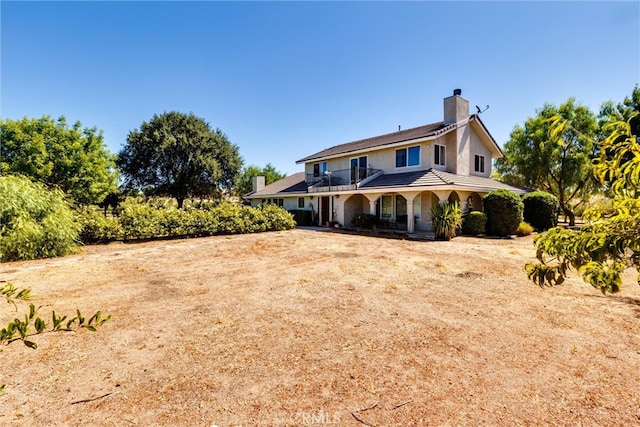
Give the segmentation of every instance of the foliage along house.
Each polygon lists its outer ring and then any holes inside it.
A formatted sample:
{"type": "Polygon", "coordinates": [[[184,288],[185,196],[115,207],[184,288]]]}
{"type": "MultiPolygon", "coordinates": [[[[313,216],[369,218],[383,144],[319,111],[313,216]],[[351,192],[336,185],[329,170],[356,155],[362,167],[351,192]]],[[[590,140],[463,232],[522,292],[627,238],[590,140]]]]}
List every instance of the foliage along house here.
{"type": "Polygon", "coordinates": [[[477,114],[469,115],[469,102],[461,96],[461,89],[455,89],[453,95],[444,99],[444,120],[438,122],[331,147],[298,160],[298,164],[304,163],[305,170],[266,186],[263,177],[254,177],[253,191],[245,196],[254,207],[266,203],[275,203],[289,210],[313,210],[318,223],[323,224],[333,221],[349,227],[354,215],[364,213],[373,214],[390,227],[404,229],[411,233],[417,230],[430,230],[430,213],[432,205],[447,201],[458,201],[462,209],[482,210],[482,197],[492,190],[504,188],[522,195],[527,190],[491,178],[492,159],[502,157],[502,151],[477,114]]]}

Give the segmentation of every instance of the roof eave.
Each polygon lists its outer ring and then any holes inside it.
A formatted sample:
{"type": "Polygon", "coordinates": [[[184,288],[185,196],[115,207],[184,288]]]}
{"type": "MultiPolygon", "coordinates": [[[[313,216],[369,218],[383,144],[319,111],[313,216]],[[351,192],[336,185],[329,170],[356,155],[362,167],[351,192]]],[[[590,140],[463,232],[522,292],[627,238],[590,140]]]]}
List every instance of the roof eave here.
{"type": "Polygon", "coordinates": [[[392,143],[366,148],[356,150],[346,151],[326,156],[311,157],[303,158],[295,162],[298,164],[307,163],[333,159],[346,156],[347,155],[354,155],[397,147],[405,145],[420,143],[437,139],[447,134],[456,128],[455,126],[448,126],[450,127],[443,132],[439,132],[436,134],[423,137],[410,139],[392,143]]]}
{"type": "Polygon", "coordinates": [[[502,150],[485,125],[478,114],[473,114],[470,118],[470,120],[477,121],[493,148],[496,155],[494,158],[499,158],[505,156],[502,150]]]}

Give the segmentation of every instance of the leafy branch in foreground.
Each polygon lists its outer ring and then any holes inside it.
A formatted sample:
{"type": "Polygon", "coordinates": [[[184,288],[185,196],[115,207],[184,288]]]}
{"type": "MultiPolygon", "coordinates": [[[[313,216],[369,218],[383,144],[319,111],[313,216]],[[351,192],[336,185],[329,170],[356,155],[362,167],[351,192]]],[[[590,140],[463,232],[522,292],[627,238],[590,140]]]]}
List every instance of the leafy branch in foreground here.
{"type": "MultiPolygon", "coordinates": [[[[33,304],[30,303],[28,313],[24,313],[24,320],[16,318],[0,330],[0,345],[8,345],[15,341],[22,341],[28,348],[37,349],[37,344],[29,339],[31,336],[46,332],[72,331],[79,328],[84,328],[91,331],[96,331],[96,328],[102,325],[106,322],[111,319],[111,315],[103,317],[101,312],[97,311],[94,315],[87,319],[81,314],[80,310],[76,310],[76,316],[69,318],[66,316],[58,316],[53,310],[50,324],[38,316],[38,312],[41,307],[36,308],[33,304]]],[[[31,295],[31,291],[27,288],[19,290],[12,283],[8,283],[0,288],[0,298],[4,298],[6,302],[13,305],[16,311],[19,310],[16,301],[25,301],[29,299],[31,295]]],[[[4,391],[5,385],[0,383],[0,394],[4,391]]]]}
{"type": "MultiPolygon", "coordinates": [[[[608,124],[605,128],[609,135],[600,145],[600,158],[595,161],[594,174],[601,184],[609,186],[613,196],[613,207],[608,209],[598,206],[586,211],[583,217],[587,224],[578,230],[572,230],[556,227],[537,237],[534,241],[538,263],[527,263],[525,267],[528,277],[540,286],[550,286],[562,283],[571,267],[578,270],[584,281],[605,293],[614,293],[620,291],[622,283],[621,274],[628,266],[634,266],[639,273],[638,284],[640,285],[640,195],[640,147],[637,136],[632,133],[630,124],[637,113],[626,122],[615,122],[608,124]]],[[[552,123],[555,132],[560,132],[569,125],[565,120],[557,116],[552,123]]]]}
{"type": "MultiPolygon", "coordinates": [[[[7,345],[15,341],[21,340],[27,346],[34,349],[37,348],[37,344],[27,338],[31,336],[45,332],[70,331],[80,328],[84,328],[94,332],[97,328],[109,320],[111,316],[103,317],[101,311],[98,311],[89,318],[85,318],[79,310],[76,310],[76,316],[68,319],[68,316],[58,316],[53,310],[50,324],[38,316],[38,312],[41,307],[36,308],[33,304],[30,303],[28,313],[24,313],[24,320],[16,318],[0,330],[0,344],[7,345]]],[[[0,295],[4,297],[8,303],[13,304],[17,311],[16,300],[28,300],[30,297],[30,290],[26,289],[18,290],[11,282],[0,288],[0,295]]]]}

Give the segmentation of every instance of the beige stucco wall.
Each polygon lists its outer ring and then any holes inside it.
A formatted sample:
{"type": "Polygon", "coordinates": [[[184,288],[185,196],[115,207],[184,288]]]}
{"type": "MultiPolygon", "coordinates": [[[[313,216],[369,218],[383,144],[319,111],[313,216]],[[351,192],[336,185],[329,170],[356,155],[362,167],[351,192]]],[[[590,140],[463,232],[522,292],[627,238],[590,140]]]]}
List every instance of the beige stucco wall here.
{"type": "MultiPolygon", "coordinates": [[[[327,160],[327,166],[329,171],[349,170],[351,159],[367,155],[368,168],[380,169],[387,173],[394,173],[409,172],[417,170],[422,170],[434,167],[441,170],[452,170],[450,165],[455,163],[456,156],[455,145],[455,136],[450,133],[438,139],[417,143],[396,146],[384,149],[372,151],[367,153],[353,154],[327,160]],[[413,146],[420,146],[420,164],[415,166],[400,167],[396,167],[396,150],[403,148],[415,147],[413,146]],[[445,157],[446,163],[445,167],[433,165],[434,153],[434,144],[445,145],[446,149],[445,157]]],[[[313,174],[313,165],[320,162],[305,163],[305,173],[309,175],[313,174]]]]}
{"type": "MultiPolygon", "coordinates": [[[[476,175],[488,177],[491,175],[492,153],[477,133],[473,125],[465,124],[458,129],[436,139],[417,143],[411,143],[373,151],[366,153],[351,154],[327,160],[328,171],[347,171],[350,167],[350,159],[367,155],[368,168],[380,169],[389,174],[432,168],[462,175],[476,175]],[[395,162],[396,158],[396,150],[420,145],[420,165],[396,168],[395,162]],[[445,145],[445,166],[434,165],[434,144],[445,145]],[[485,174],[474,173],[474,163],[476,154],[485,156],[485,174]]],[[[313,174],[313,165],[320,162],[305,163],[305,173],[309,175],[313,174]]]]}
{"type": "Polygon", "coordinates": [[[478,135],[474,132],[470,132],[469,146],[469,150],[467,150],[468,156],[466,163],[469,171],[468,174],[486,177],[491,177],[492,161],[491,152],[478,135]],[[474,172],[475,161],[475,155],[481,155],[485,157],[485,173],[474,172]]]}
{"type": "MultiPolygon", "coordinates": [[[[303,196],[288,197],[284,197],[280,196],[278,197],[265,197],[265,200],[277,198],[283,198],[283,208],[287,210],[309,210],[311,209],[309,205],[311,201],[309,197],[304,197],[304,208],[298,208],[298,198],[303,196]]],[[[262,203],[262,198],[257,199],[250,199],[251,205],[253,207],[259,207],[262,203]]]]}

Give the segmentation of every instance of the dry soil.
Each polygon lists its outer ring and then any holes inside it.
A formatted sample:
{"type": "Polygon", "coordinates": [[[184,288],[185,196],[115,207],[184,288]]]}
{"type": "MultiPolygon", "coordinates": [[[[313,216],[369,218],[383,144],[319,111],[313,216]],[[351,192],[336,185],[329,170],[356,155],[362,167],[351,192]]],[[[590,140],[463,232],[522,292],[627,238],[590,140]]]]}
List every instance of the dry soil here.
{"type": "MultiPolygon", "coordinates": [[[[626,287],[618,295],[604,296],[574,276],[562,286],[542,290],[527,280],[522,265],[534,256],[532,237],[505,240],[459,237],[449,242],[399,240],[297,229],[285,232],[85,247],[80,254],[62,258],[0,264],[0,280],[33,289],[34,301],[48,321],[51,309],[71,315],[78,307],[87,315],[98,309],[114,317],[96,332],[49,333],[36,336],[37,351],[16,343],[3,348],[0,381],[7,389],[0,399],[0,425],[153,425],[226,426],[345,425],[350,426],[495,425],[556,425],[617,426],[640,425],[640,289],[629,272],[626,287]]],[[[4,305],[0,317],[5,323],[16,315],[11,305],[4,305]]]]}

